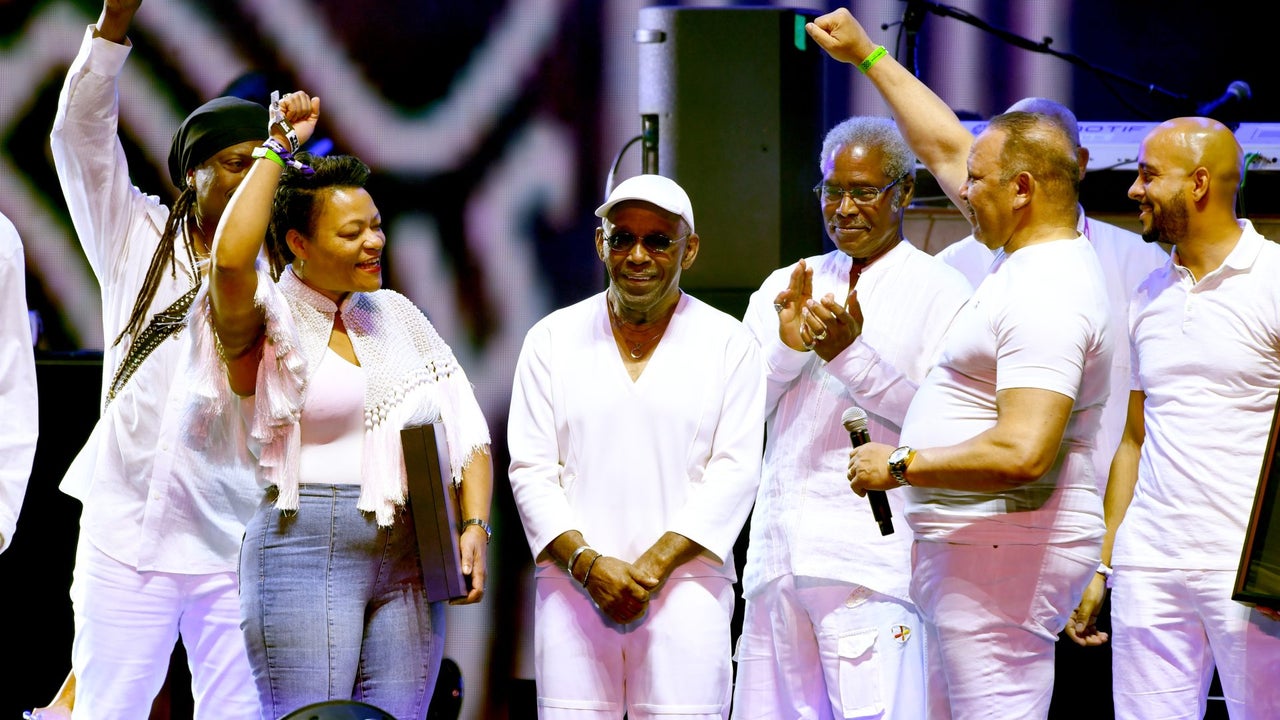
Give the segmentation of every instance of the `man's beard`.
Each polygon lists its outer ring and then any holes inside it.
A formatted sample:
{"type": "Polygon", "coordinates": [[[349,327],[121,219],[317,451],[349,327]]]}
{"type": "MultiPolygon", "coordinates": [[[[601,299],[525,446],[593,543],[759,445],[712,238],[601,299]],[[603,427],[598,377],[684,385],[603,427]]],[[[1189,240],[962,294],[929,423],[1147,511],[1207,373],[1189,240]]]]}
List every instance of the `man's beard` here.
{"type": "Polygon", "coordinates": [[[1152,243],[1160,242],[1173,245],[1185,238],[1188,225],[1188,218],[1185,201],[1185,191],[1179,191],[1163,206],[1167,209],[1157,216],[1153,208],[1151,220],[1151,228],[1142,233],[1142,237],[1145,242],[1152,243]]]}

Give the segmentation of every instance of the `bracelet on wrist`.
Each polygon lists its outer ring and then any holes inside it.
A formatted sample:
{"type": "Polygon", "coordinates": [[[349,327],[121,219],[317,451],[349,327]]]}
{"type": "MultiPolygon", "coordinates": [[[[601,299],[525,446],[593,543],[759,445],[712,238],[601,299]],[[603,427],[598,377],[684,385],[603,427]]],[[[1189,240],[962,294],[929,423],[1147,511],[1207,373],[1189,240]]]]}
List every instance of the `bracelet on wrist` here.
{"type": "Polygon", "coordinates": [[[268,137],[260,148],[253,150],[252,157],[266,157],[281,165],[291,167],[308,176],[314,174],[314,169],[294,157],[293,152],[285,148],[283,143],[273,137],[268,137]]]}
{"type": "Polygon", "coordinates": [[[1104,562],[1099,564],[1095,574],[1103,575],[1105,586],[1109,588],[1111,587],[1113,575],[1113,568],[1104,562]]]}
{"type": "Polygon", "coordinates": [[[296,131],[291,124],[285,117],[279,106],[279,91],[273,91],[271,95],[268,110],[269,114],[268,135],[277,126],[285,136],[290,145],[288,152],[291,154],[298,151],[300,145],[296,131]]]}
{"type": "Polygon", "coordinates": [[[488,522],[478,517],[474,517],[461,521],[459,533],[465,530],[469,526],[474,525],[479,527],[486,533],[486,543],[490,542],[492,535],[492,529],[488,522]]]}
{"type": "Polygon", "coordinates": [[[250,155],[255,159],[266,158],[283,168],[285,167],[285,162],[275,150],[264,145],[254,149],[250,155]]]}
{"type": "Polygon", "coordinates": [[[862,62],[857,65],[858,69],[864,74],[868,72],[877,62],[887,54],[886,48],[882,45],[875,48],[862,62]]]}
{"type": "Polygon", "coordinates": [[[586,551],[591,549],[589,545],[583,544],[574,550],[569,559],[566,565],[566,570],[570,575],[572,577],[576,578],[573,571],[576,563],[580,556],[586,551]]]}
{"type": "Polygon", "coordinates": [[[602,553],[597,552],[596,556],[592,559],[582,580],[582,587],[587,588],[590,575],[597,561],[602,557],[602,553]]]}

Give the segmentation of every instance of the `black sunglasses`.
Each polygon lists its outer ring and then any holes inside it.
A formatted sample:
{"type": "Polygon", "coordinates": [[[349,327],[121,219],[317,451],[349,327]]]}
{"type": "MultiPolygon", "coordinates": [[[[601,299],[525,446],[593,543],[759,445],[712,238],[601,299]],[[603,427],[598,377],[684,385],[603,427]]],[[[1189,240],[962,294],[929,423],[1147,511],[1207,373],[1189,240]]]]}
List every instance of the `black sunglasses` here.
{"type": "MultiPolygon", "coordinates": [[[[674,239],[662,233],[655,232],[643,236],[639,240],[644,246],[646,250],[652,253],[664,253],[680,241],[688,237],[687,234],[674,239]]],[[[625,231],[619,231],[603,239],[612,252],[623,252],[630,251],[637,241],[637,237],[632,233],[625,231]]]]}

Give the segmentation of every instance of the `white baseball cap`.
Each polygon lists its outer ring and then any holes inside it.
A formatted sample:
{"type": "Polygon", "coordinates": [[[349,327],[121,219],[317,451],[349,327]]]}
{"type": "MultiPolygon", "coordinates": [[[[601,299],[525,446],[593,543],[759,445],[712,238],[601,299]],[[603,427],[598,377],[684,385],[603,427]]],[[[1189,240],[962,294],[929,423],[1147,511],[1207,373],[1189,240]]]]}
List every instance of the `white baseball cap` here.
{"type": "Polygon", "coordinates": [[[615,205],[628,201],[643,201],[654,205],[682,218],[691,233],[695,231],[694,218],[690,199],[687,194],[675,181],[657,174],[642,174],[626,179],[614,188],[607,201],[595,210],[595,216],[605,218],[615,205]]]}

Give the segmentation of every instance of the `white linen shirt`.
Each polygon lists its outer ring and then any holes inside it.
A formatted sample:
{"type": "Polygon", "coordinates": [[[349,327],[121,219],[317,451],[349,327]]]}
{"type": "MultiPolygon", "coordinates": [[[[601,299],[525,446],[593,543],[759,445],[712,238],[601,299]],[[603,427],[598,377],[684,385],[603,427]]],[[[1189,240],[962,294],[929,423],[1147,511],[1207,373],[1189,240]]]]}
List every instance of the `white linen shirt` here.
{"type": "Polygon", "coordinates": [[[543,551],[563,532],[578,529],[594,549],[631,563],[670,530],[700,544],[707,552],[674,570],[672,578],[710,576],[737,579],[731,551],[750,510],[759,480],[765,386],[757,347],[736,319],[684,293],[662,337],[639,378],[633,382],[616,347],[603,292],[544,317],[529,330],[517,363],[508,426],[511,486],[538,574],[565,573],[543,551]]]}
{"type": "Polygon", "coordinates": [[[902,443],[919,449],[962,443],[993,427],[997,423],[996,393],[1009,388],[1035,388],[1053,391],[1075,400],[1055,463],[1044,476],[1015,488],[993,492],[907,487],[907,518],[920,541],[966,544],[1038,543],[1075,543],[1103,537],[1102,502],[1093,476],[1092,449],[1108,392],[1112,349],[1105,284],[1097,256],[1087,239],[1081,236],[1029,245],[1008,255],[982,283],[950,328],[940,362],[931,370],[911,404],[903,425],[902,443]]]}
{"type": "MultiPolygon", "coordinates": [[[[261,499],[245,437],[214,438],[209,451],[199,453],[190,447],[181,421],[188,402],[188,345],[191,332],[182,329],[163,342],[148,356],[115,399],[106,405],[106,391],[127,350],[128,339],[103,351],[102,413],[88,440],[67,471],[59,488],[82,502],[81,531],[103,553],[140,571],[203,574],[235,571],[244,525],[261,499]]],[[[117,80],[130,48],[95,37],[90,25],[62,89],[50,140],[55,166],[84,253],[101,286],[105,342],[111,343],[125,327],[170,212],[157,197],[145,195],[130,182],[126,158],[116,134],[118,119],[117,80]]],[[[147,317],[168,307],[196,283],[195,271],[184,261],[179,238],[176,278],[166,268],[147,317]]]]}
{"type": "Polygon", "coordinates": [[[1199,570],[1237,570],[1268,441],[1280,380],[1280,247],[1258,234],[1249,221],[1240,220],[1243,236],[1221,265],[1198,281],[1172,260],[1142,283],[1131,307],[1131,340],[1134,356],[1133,389],[1145,392],[1144,412],[1145,434],[1133,498],[1117,531],[1112,561],[1116,565],[1199,570]]]}
{"type": "MultiPolygon", "coordinates": [[[[938,355],[946,330],[971,293],[962,275],[904,241],[864,268],[857,283],[857,297],[866,320],[860,337],[828,364],[814,353],[795,351],[781,342],[773,300],[788,284],[794,265],[774,271],[750,299],[744,322],[761,346],[768,374],[767,420],[768,429],[761,483],[752,517],[743,584],[748,598],[776,578],[787,574],[859,584],[907,601],[912,533],[904,520],[903,493],[887,493],[895,522],[894,534],[882,537],[866,500],[851,492],[847,478],[850,436],[842,424],[842,413],[854,404],[867,412],[870,441],[897,445],[902,420],[914,393],[938,355]]],[[[806,259],[813,272],[813,297],[817,300],[830,292],[840,302],[848,296],[851,258],[841,251],[806,259]]]]}
{"type": "MultiPolygon", "coordinates": [[[[1138,234],[1093,218],[1087,218],[1081,209],[1077,229],[1091,241],[1103,272],[1109,302],[1111,335],[1114,344],[1109,395],[1103,410],[1100,428],[1093,453],[1095,473],[1100,495],[1104,494],[1110,465],[1123,433],[1127,413],[1130,382],[1130,357],[1127,334],[1129,305],[1139,284],[1153,271],[1169,262],[1169,254],[1158,244],[1145,242],[1138,234]]],[[[939,251],[937,257],[966,275],[975,289],[990,271],[997,256],[1004,258],[1004,252],[994,253],[971,235],[939,251]]]]}
{"type": "Polygon", "coordinates": [[[31,472],[38,435],[38,398],[32,334],[25,293],[25,266],[22,244],[16,228],[7,217],[0,215],[0,553],[11,544],[31,472]]]}

